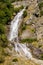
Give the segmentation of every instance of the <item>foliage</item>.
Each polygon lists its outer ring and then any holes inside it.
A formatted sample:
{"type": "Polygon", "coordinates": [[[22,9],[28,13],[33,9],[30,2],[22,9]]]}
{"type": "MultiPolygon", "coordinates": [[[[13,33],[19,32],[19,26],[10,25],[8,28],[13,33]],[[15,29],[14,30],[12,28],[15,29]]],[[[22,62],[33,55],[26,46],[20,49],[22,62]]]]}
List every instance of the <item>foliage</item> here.
{"type": "Polygon", "coordinates": [[[43,2],[41,2],[38,4],[40,9],[43,7],[43,2]]]}
{"type": "Polygon", "coordinates": [[[40,13],[41,16],[43,16],[43,2],[41,2],[37,5],[39,5],[40,13]]]}
{"type": "Polygon", "coordinates": [[[8,54],[7,51],[4,51],[4,48],[5,50],[7,46],[8,48],[8,41],[6,36],[6,32],[7,26],[6,27],[7,23],[8,25],[9,19],[10,21],[13,14],[13,10],[14,12],[13,6],[11,4],[10,0],[0,0],[0,63],[3,63],[5,60],[5,56],[9,55],[8,54]]]}
{"type": "Polygon", "coordinates": [[[15,58],[14,60],[13,58],[13,62],[17,62],[19,60],[15,58]]]}
{"type": "Polygon", "coordinates": [[[5,33],[6,27],[2,24],[0,24],[0,34],[5,33]]]}
{"type": "Polygon", "coordinates": [[[0,10],[1,8],[0,13],[0,23],[6,24],[7,23],[8,23],[11,18],[13,14],[13,9],[14,11],[13,7],[9,1],[7,2],[7,1],[8,0],[4,0],[0,2],[0,10]],[[4,1],[5,1],[6,1],[5,3],[4,1]],[[2,4],[3,4],[3,5],[2,6],[2,4]]]}
{"type": "Polygon", "coordinates": [[[17,14],[20,10],[24,8],[24,6],[22,5],[19,7],[14,7],[14,12],[17,14]]]}
{"type": "Polygon", "coordinates": [[[32,39],[34,38],[30,38],[28,39],[22,39],[21,42],[25,42],[32,43],[33,41],[37,41],[37,39],[36,38],[32,39]]]}
{"type": "Polygon", "coordinates": [[[22,5],[21,4],[20,9],[23,9],[25,7],[22,5]]]}
{"type": "Polygon", "coordinates": [[[1,43],[2,48],[3,47],[7,47],[8,46],[8,42],[7,38],[5,34],[2,34],[1,37],[1,41],[4,41],[2,42],[1,43]]]}
{"type": "Polygon", "coordinates": [[[4,56],[0,55],[0,63],[3,63],[5,61],[4,56]]]}
{"type": "Polygon", "coordinates": [[[27,13],[26,9],[23,13],[23,14],[24,19],[27,15],[27,13]]]}
{"type": "Polygon", "coordinates": [[[43,11],[42,10],[40,11],[41,17],[43,15],[43,11]]]}
{"type": "Polygon", "coordinates": [[[26,24],[22,24],[22,31],[26,29],[26,24]]]}
{"type": "Polygon", "coordinates": [[[15,13],[18,13],[19,12],[19,8],[17,7],[15,7],[14,10],[15,13]]]}
{"type": "Polygon", "coordinates": [[[21,1],[23,0],[10,0],[12,2],[21,1]]]}
{"type": "Polygon", "coordinates": [[[43,54],[41,54],[41,60],[43,60],[43,54]]]}
{"type": "Polygon", "coordinates": [[[0,48],[0,63],[3,63],[5,59],[3,54],[4,52],[4,50],[1,46],[0,48]]]}

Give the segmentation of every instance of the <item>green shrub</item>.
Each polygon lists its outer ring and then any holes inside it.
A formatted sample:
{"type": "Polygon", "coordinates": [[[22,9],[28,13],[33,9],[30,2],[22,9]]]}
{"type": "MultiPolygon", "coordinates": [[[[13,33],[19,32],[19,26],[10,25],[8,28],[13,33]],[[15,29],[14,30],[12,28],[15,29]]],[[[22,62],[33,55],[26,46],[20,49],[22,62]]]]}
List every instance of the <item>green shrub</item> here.
{"type": "Polygon", "coordinates": [[[0,63],[3,63],[5,59],[4,58],[4,54],[3,56],[4,50],[1,46],[0,48],[0,63]]]}
{"type": "Polygon", "coordinates": [[[20,9],[23,9],[25,7],[22,5],[21,4],[20,9]]]}
{"type": "Polygon", "coordinates": [[[27,13],[26,9],[23,13],[23,14],[24,19],[27,15],[27,13]]]}
{"type": "Polygon", "coordinates": [[[14,8],[14,12],[17,13],[22,9],[25,7],[22,5],[20,7],[16,7],[14,8]]]}
{"type": "Polygon", "coordinates": [[[21,42],[25,43],[23,42],[27,42],[31,43],[38,40],[35,38],[36,39],[30,38],[28,39],[22,39],[21,42]]]}
{"type": "Polygon", "coordinates": [[[11,61],[16,62],[19,60],[17,59],[16,58],[11,61]]]}
{"type": "Polygon", "coordinates": [[[41,16],[43,16],[43,2],[41,2],[37,5],[39,5],[40,13],[41,16]]]}
{"type": "Polygon", "coordinates": [[[0,55],[0,63],[3,63],[5,60],[3,55],[0,55]]]}
{"type": "Polygon", "coordinates": [[[1,42],[2,47],[7,47],[8,46],[8,42],[7,38],[5,34],[2,34],[1,36],[2,44],[1,42]]]}
{"type": "Polygon", "coordinates": [[[43,15],[43,11],[41,9],[40,13],[41,17],[43,15]]]}
{"type": "Polygon", "coordinates": [[[26,25],[24,23],[22,26],[22,31],[26,29],[26,25]]]}
{"type": "Polygon", "coordinates": [[[40,9],[43,7],[43,2],[41,2],[38,4],[40,9]]]}
{"type": "Polygon", "coordinates": [[[6,2],[2,1],[0,3],[0,10],[1,8],[0,13],[0,23],[7,24],[5,23],[9,22],[9,19],[10,21],[14,11],[14,9],[10,2],[8,1],[10,0],[6,0],[6,2]],[[2,4],[3,4],[3,5],[2,6],[2,4]]]}
{"type": "Polygon", "coordinates": [[[15,7],[14,10],[15,13],[18,13],[19,12],[19,8],[17,7],[15,7]]]}
{"type": "Polygon", "coordinates": [[[2,24],[0,24],[0,34],[5,33],[6,29],[4,25],[2,24]]]}
{"type": "Polygon", "coordinates": [[[41,54],[41,60],[43,60],[43,54],[41,54]]]}

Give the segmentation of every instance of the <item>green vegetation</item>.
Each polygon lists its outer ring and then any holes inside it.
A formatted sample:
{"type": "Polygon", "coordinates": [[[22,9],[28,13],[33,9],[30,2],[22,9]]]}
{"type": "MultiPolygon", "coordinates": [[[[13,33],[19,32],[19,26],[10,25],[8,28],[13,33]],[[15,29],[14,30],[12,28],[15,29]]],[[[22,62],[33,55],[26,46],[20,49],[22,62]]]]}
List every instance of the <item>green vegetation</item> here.
{"type": "Polygon", "coordinates": [[[41,2],[38,4],[40,9],[43,7],[43,2],[41,2]]]}
{"type": "Polygon", "coordinates": [[[41,2],[38,4],[40,11],[40,15],[43,16],[43,2],[41,2]]]}
{"type": "Polygon", "coordinates": [[[43,11],[40,11],[41,17],[43,15],[43,11]]]}
{"type": "Polygon", "coordinates": [[[6,29],[6,27],[2,24],[0,22],[0,34],[4,33],[2,34],[4,34],[6,29]]]}
{"type": "Polygon", "coordinates": [[[34,33],[35,33],[35,29],[30,30],[34,33]]]}
{"type": "Polygon", "coordinates": [[[14,8],[14,12],[17,14],[20,10],[24,8],[24,6],[22,4],[20,7],[16,7],[14,8]]]}
{"type": "Polygon", "coordinates": [[[23,23],[21,28],[22,30],[22,31],[26,29],[26,24],[23,23]]]}
{"type": "Polygon", "coordinates": [[[11,4],[10,0],[0,0],[0,63],[3,63],[5,60],[5,56],[9,55],[8,54],[8,53],[9,52],[5,51],[6,47],[8,47],[8,42],[7,38],[6,33],[7,26],[6,26],[11,19],[12,16],[14,11],[13,6],[11,4]]]}
{"type": "Polygon", "coordinates": [[[17,59],[16,58],[11,61],[16,62],[19,60],[17,59]]]}
{"type": "Polygon", "coordinates": [[[26,9],[23,13],[23,14],[24,19],[27,15],[27,13],[26,9]]]}
{"type": "Polygon", "coordinates": [[[0,63],[3,63],[5,60],[3,55],[0,55],[0,63]]]}
{"type": "Polygon", "coordinates": [[[12,2],[23,1],[21,0],[9,0],[12,2]]]}
{"type": "Polygon", "coordinates": [[[41,54],[41,60],[43,60],[43,54],[41,54]]]}
{"type": "Polygon", "coordinates": [[[35,41],[37,41],[37,39],[36,38],[32,39],[34,38],[31,38],[27,39],[22,39],[21,41],[22,43],[26,42],[31,43],[35,41]]]}

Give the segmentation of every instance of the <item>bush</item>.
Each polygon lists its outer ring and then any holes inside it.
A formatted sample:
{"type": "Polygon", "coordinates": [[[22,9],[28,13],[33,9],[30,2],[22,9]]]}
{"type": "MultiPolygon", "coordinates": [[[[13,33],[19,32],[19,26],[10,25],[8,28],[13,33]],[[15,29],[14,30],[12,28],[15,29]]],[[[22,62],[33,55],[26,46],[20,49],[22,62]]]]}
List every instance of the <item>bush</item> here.
{"type": "Polygon", "coordinates": [[[43,54],[41,54],[41,60],[43,60],[43,54]]]}
{"type": "Polygon", "coordinates": [[[20,9],[23,9],[25,7],[22,5],[21,4],[20,9]]]}
{"type": "Polygon", "coordinates": [[[40,11],[41,17],[43,15],[43,11],[40,11]]]}
{"type": "Polygon", "coordinates": [[[38,4],[40,9],[43,7],[43,2],[41,2],[38,4]]]}
{"type": "Polygon", "coordinates": [[[30,39],[24,39],[20,41],[22,42],[26,42],[31,43],[38,40],[35,38],[36,39],[29,38],[30,39]]]}
{"type": "Polygon", "coordinates": [[[13,58],[13,62],[17,62],[19,60],[15,58],[14,60],[13,58]]]}
{"type": "Polygon", "coordinates": [[[26,9],[23,13],[23,14],[24,19],[27,15],[27,13],[26,9]]]}
{"type": "Polygon", "coordinates": [[[0,24],[0,34],[5,33],[6,29],[4,25],[2,24],[0,24]]]}
{"type": "Polygon", "coordinates": [[[26,25],[24,23],[22,26],[22,30],[25,30],[26,29],[26,25]]]}
{"type": "Polygon", "coordinates": [[[1,45],[3,47],[7,47],[8,46],[8,42],[7,38],[5,34],[2,34],[1,37],[2,42],[1,45]]]}
{"type": "Polygon", "coordinates": [[[40,13],[41,16],[43,16],[43,2],[41,2],[37,5],[39,5],[40,13]]]}
{"type": "Polygon", "coordinates": [[[1,1],[0,4],[0,10],[1,8],[0,13],[0,23],[7,24],[5,23],[9,22],[9,19],[10,21],[14,11],[13,7],[9,1],[10,0],[5,1],[7,2],[1,1]],[[2,4],[3,4],[3,5],[2,6],[2,4]]]}
{"type": "Polygon", "coordinates": [[[17,7],[15,7],[14,10],[15,13],[18,13],[20,9],[17,7]]]}
{"type": "Polygon", "coordinates": [[[20,10],[24,8],[24,6],[22,4],[20,7],[16,7],[14,8],[14,12],[17,14],[20,10]]]}
{"type": "Polygon", "coordinates": [[[4,50],[1,46],[0,48],[0,63],[3,63],[5,59],[4,58],[4,54],[3,56],[4,50]]]}
{"type": "Polygon", "coordinates": [[[0,63],[3,63],[5,60],[3,55],[0,55],[0,63]]]}

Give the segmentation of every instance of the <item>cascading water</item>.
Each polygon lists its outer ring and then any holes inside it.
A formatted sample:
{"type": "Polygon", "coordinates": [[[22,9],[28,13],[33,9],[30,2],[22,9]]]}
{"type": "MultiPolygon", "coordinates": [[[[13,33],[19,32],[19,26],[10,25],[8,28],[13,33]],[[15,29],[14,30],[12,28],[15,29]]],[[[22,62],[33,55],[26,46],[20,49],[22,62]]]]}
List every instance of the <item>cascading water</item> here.
{"type": "Polygon", "coordinates": [[[18,13],[13,20],[14,21],[11,21],[10,33],[9,40],[11,41],[15,39],[16,38],[18,38],[18,34],[19,22],[22,16],[23,12],[25,9],[24,9],[18,13]]]}
{"type": "Polygon", "coordinates": [[[18,41],[18,35],[19,23],[22,17],[23,13],[23,11],[26,9],[24,9],[18,13],[13,20],[12,22],[11,20],[11,25],[10,29],[9,40],[10,41],[14,43],[14,42],[16,38],[15,50],[15,51],[19,53],[20,56],[24,56],[39,64],[39,65],[43,65],[43,61],[35,59],[36,58],[33,58],[29,48],[26,47],[26,44],[22,44],[21,42],[21,45],[18,41]]]}
{"type": "MultiPolygon", "coordinates": [[[[15,40],[15,38],[18,39],[18,28],[19,28],[19,23],[21,18],[22,18],[23,12],[25,9],[24,9],[18,13],[19,13],[15,16],[15,18],[13,19],[13,21],[11,21],[10,34],[9,36],[9,40],[13,42],[15,40]],[[14,40],[12,41],[12,40],[14,40]]],[[[30,49],[27,48],[26,46],[26,44],[21,44],[18,42],[18,40],[16,40],[16,44],[15,44],[15,51],[18,52],[22,56],[24,54],[26,57],[31,58],[32,57],[32,55],[31,56],[30,49]]]]}

